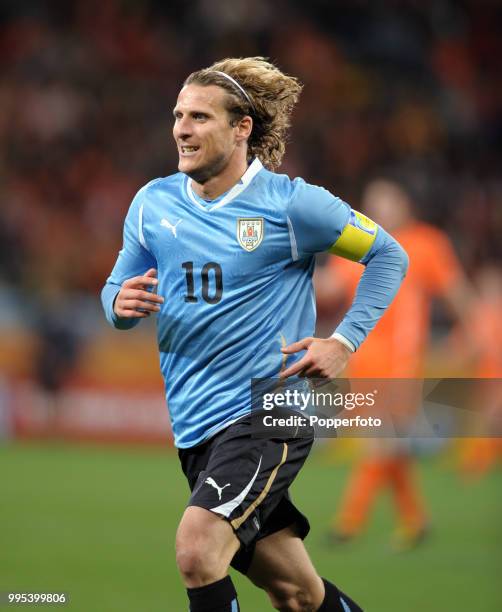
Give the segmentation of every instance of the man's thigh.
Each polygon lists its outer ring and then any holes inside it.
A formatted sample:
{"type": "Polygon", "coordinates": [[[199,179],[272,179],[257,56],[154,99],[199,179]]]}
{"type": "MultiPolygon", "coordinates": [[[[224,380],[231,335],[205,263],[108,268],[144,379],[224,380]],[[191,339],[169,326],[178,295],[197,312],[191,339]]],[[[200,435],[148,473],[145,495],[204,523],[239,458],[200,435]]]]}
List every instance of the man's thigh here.
{"type": "Polygon", "coordinates": [[[205,509],[226,519],[243,546],[231,564],[240,571],[246,573],[253,555],[255,543],[274,531],[278,531],[290,524],[297,523],[301,528],[303,538],[308,532],[308,522],[294,506],[288,496],[288,489],[302,466],[310,450],[313,438],[273,439],[254,439],[251,435],[251,423],[249,418],[239,421],[199,449],[184,450],[180,454],[184,471],[189,480],[192,492],[188,505],[205,509]]]}

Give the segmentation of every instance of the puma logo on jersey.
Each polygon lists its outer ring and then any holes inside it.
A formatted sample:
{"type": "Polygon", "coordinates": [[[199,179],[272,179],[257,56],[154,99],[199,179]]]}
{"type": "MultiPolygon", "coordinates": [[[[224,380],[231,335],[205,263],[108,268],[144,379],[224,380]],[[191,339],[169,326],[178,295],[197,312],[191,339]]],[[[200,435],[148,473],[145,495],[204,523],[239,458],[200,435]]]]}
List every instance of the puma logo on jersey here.
{"type": "Polygon", "coordinates": [[[205,481],[206,484],[208,484],[217,490],[220,502],[221,500],[221,494],[224,488],[231,485],[228,483],[221,487],[217,485],[215,481],[212,477],[208,477],[205,481]]]}
{"type": "Polygon", "coordinates": [[[174,237],[177,238],[177,229],[176,231],[177,226],[181,223],[182,219],[178,220],[178,222],[174,225],[171,224],[167,219],[163,218],[162,218],[160,222],[161,225],[171,230],[173,234],[174,237]]]}

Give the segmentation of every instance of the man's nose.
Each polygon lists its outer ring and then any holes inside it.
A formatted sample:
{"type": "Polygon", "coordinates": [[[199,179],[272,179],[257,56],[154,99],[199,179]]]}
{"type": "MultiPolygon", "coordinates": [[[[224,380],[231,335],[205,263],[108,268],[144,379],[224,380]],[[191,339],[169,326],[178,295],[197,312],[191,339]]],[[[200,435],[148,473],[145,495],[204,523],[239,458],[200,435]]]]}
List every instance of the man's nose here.
{"type": "Polygon", "coordinates": [[[186,138],[192,134],[192,128],[191,123],[187,118],[183,118],[178,120],[175,124],[174,129],[174,133],[177,138],[186,138]]]}

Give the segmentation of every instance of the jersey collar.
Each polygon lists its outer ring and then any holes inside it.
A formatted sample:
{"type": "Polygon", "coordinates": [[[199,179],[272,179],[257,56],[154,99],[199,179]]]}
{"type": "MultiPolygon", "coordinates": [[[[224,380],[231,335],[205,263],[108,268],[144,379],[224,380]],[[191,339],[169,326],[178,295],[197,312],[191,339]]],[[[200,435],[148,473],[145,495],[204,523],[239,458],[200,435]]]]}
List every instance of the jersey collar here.
{"type": "Polygon", "coordinates": [[[201,209],[207,212],[210,212],[224,206],[232,201],[247,188],[250,183],[255,176],[263,167],[261,161],[257,158],[255,158],[241,178],[221,199],[217,199],[213,205],[203,205],[201,200],[194,192],[192,188],[192,179],[188,178],[186,185],[187,193],[191,201],[201,209]]]}

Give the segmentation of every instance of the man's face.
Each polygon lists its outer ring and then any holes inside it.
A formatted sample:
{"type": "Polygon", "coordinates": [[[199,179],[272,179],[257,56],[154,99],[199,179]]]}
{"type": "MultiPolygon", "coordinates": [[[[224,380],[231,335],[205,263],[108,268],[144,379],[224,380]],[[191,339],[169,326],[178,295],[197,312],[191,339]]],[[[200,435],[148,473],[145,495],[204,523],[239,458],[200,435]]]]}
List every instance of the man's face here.
{"type": "Polygon", "coordinates": [[[179,158],[178,169],[200,184],[221,173],[228,164],[236,148],[238,136],[238,128],[230,125],[230,116],[224,105],[226,93],[224,89],[215,85],[203,86],[191,84],[183,87],[179,94],[176,105],[173,111],[174,117],[173,135],[178,148],[179,158]]]}

